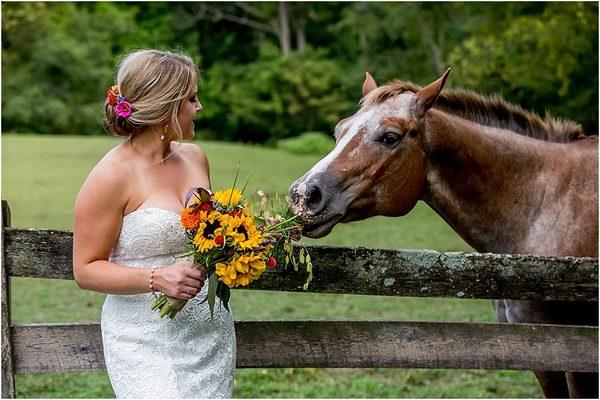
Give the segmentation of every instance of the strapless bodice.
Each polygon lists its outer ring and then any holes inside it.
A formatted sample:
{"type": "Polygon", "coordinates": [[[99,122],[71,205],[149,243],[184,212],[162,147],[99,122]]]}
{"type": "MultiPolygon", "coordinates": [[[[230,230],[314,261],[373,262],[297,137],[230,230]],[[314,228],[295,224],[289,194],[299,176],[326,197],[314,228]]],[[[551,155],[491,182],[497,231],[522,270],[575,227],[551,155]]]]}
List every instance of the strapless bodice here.
{"type": "Polygon", "coordinates": [[[179,255],[184,252],[186,239],[184,230],[180,223],[180,215],[167,209],[153,207],[140,209],[124,216],[119,237],[109,256],[110,261],[129,263],[135,260],[142,260],[159,256],[166,256],[179,255]]]}

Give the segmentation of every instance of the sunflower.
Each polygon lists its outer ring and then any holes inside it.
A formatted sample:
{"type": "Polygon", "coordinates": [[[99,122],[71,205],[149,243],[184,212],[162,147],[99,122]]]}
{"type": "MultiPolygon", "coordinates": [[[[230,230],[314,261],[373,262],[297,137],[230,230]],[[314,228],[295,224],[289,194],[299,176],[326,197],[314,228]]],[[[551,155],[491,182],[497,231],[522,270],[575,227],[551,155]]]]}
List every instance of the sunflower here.
{"type": "Polygon", "coordinates": [[[233,245],[242,250],[249,250],[254,249],[260,246],[264,240],[261,232],[257,229],[253,218],[244,214],[238,217],[226,216],[223,217],[224,224],[227,228],[227,233],[233,240],[233,245]]]}
{"type": "Polygon", "coordinates": [[[222,191],[217,191],[214,195],[214,199],[220,203],[225,206],[237,206],[242,199],[242,192],[237,189],[229,189],[222,191]]]}
{"type": "Polygon", "coordinates": [[[215,271],[218,277],[218,279],[231,288],[239,286],[245,286],[259,277],[266,268],[266,264],[263,254],[251,252],[252,253],[239,255],[227,263],[217,263],[215,271]]]}
{"type": "Polygon", "coordinates": [[[223,226],[228,226],[232,225],[232,220],[249,217],[248,213],[244,210],[234,210],[236,211],[232,211],[225,213],[223,213],[220,217],[221,220],[223,224],[223,226]]]}
{"type": "Polygon", "coordinates": [[[240,264],[247,266],[247,272],[240,283],[242,285],[246,285],[261,276],[266,267],[266,262],[262,253],[258,253],[250,252],[252,253],[242,255],[239,259],[240,264]],[[248,281],[247,283],[244,283],[247,277],[248,281]]]}
{"type": "Polygon", "coordinates": [[[236,266],[237,262],[236,260],[232,260],[228,263],[216,263],[215,268],[215,272],[219,278],[217,278],[230,288],[237,286],[236,282],[237,274],[236,266]]]}
{"type": "Polygon", "coordinates": [[[247,264],[250,268],[250,273],[255,272],[259,272],[259,276],[266,267],[266,262],[264,258],[264,254],[260,253],[251,252],[240,257],[240,261],[247,264]]]}
{"type": "Polygon", "coordinates": [[[215,237],[223,235],[223,227],[221,221],[222,214],[214,210],[209,212],[204,211],[199,212],[200,216],[200,222],[195,236],[193,240],[193,243],[201,254],[218,246],[215,241],[215,237]]]}

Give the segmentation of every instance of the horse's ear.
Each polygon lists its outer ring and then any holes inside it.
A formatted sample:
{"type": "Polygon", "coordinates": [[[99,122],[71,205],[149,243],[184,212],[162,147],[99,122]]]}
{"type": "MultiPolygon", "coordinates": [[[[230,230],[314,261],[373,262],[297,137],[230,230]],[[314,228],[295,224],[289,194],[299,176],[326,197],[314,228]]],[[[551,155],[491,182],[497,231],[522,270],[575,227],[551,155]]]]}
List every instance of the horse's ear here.
{"type": "Polygon", "coordinates": [[[441,77],[418,92],[416,94],[418,98],[418,102],[421,107],[421,110],[423,114],[432,106],[440,93],[451,70],[451,68],[448,68],[441,77]]]}
{"type": "Polygon", "coordinates": [[[365,80],[362,87],[363,96],[366,96],[368,93],[377,88],[377,85],[374,79],[370,74],[369,72],[366,72],[366,75],[365,80]]]}

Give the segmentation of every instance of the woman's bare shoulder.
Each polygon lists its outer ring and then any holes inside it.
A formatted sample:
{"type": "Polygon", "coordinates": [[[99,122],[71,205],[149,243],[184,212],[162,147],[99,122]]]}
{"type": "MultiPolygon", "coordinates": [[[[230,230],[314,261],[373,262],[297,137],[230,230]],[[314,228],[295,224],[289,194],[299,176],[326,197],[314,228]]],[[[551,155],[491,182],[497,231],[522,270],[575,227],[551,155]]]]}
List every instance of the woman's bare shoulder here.
{"type": "Polygon", "coordinates": [[[208,169],[208,159],[204,150],[199,146],[193,143],[181,143],[182,152],[190,161],[204,169],[208,169]]]}
{"type": "Polygon", "coordinates": [[[201,158],[206,158],[206,156],[205,152],[199,145],[192,143],[180,143],[182,151],[187,155],[196,157],[201,158]]]}
{"type": "Polygon", "coordinates": [[[127,148],[124,144],[119,144],[108,151],[98,163],[97,166],[111,168],[121,165],[125,170],[131,169],[130,162],[127,161],[131,159],[131,150],[127,148]]]}
{"type": "Polygon", "coordinates": [[[108,180],[116,184],[127,180],[133,174],[133,167],[128,159],[128,156],[121,146],[117,146],[108,152],[107,152],[103,158],[99,161],[90,174],[105,176],[108,180]]]}
{"type": "Polygon", "coordinates": [[[210,168],[205,151],[198,145],[191,143],[182,143],[181,151],[187,163],[192,169],[192,173],[190,176],[194,183],[194,186],[202,186],[210,189],[211,185],[210,180],[210,168]]]}
{"type": "Polygon", "coordinates": [[[128,199],[128,183],[131,179],[133,173],[132,166],[126,162],[125,154],[117,146],[109,151],[96,165],[91,171],[83,184],[78,196],[77,202],[84,201],[82,202],[92,201],[97,204],[105,201],[124,209],[128,199]]]}

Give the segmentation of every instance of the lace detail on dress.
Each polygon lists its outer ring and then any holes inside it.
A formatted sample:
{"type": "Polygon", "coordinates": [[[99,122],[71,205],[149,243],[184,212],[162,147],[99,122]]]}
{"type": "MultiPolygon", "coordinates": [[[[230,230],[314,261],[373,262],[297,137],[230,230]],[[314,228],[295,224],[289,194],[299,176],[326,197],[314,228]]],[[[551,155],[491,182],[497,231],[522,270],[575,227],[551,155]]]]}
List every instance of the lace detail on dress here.
{"type": "MultiPolygon", "coordinates": [[[[202,291],[189,301],[174,319],[159,318],[157,312],[149,310],[155,298],[150,293],[135,295],[107,295],[102,309],[101,324],[105,359],[109,377],[117,398],[220,398],[232,396],[236,345],[232,314],[216,306],[214,319],[210,322],[210,312],[207,303],[199,304],[206,295],[209,285],[205,285],[202,291]]],[[[181,228],[179,215],[173,211],[157,208],[139,209],[124,217],[119,238],[108,259],[122,265],[139,268],[162,267],[176,262],[173,256],[184,253],[185,231],[181,228]]]]}
{"type": "Polygon", "coordinates": [[[180,224],[180,216],[172,211],[159,208],[146,208],[137,210],[124,217],[121,231],[117,243],[111,252],[109,259],[113,258],[121,260],[138,260],[158,256],[162,256],[181,253],[185,242],[185,233],[180,224]]]}

